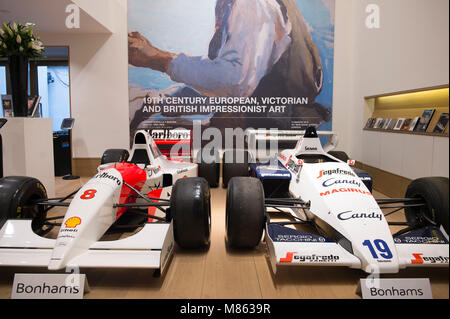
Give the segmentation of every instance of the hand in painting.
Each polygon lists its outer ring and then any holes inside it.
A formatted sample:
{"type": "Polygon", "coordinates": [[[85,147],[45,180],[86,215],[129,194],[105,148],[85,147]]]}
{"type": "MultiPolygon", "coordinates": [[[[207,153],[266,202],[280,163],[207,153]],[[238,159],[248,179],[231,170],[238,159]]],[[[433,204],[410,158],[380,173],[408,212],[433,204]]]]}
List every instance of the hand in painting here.
{"type": "Polygon", "coordinates": [[[145,67],[162,72],[166,72],[172,60],[176,55],[156,48],[143,36],[138,32],[132,32],[128,34],[129,61],[129,65],[130,64],[137,67],[145,67]]]}

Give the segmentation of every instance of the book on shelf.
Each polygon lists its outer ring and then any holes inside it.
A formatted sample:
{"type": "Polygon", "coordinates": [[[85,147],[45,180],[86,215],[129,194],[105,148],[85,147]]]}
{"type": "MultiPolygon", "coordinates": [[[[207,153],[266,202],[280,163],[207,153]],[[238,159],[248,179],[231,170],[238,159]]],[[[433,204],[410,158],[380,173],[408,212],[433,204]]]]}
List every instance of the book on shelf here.
{"type": "Polygon", "coordinates": [[[393,130],[396,124],[398,119],[390,119],[389,122],[387,129],[389,130],[393,130]]]}
{"type": "Polygon", "coordinates": [[[372,128],[373,126],[374,118],[369,118],[366,123],[365,127],[363,128],[372,128]]]}
{"type": "Polygon", "coordinates": [[[430,122],[435,112],[435,109],[425,109],[421,117],[414,130],[414,131],[421,132],[426,132],[430,122]]]}
{"type": "Polygon", "coordinates": [[[409,128],[409,131],[414,131],[416,127],[418,122],[419,122],[420,118],[419,116],[417,117],[416,117],[413,119],[411,124],[409,128]]]}
{"type": "Polygon", "coordinates": [[[405,120],[402,126],[401,130],[408,130],[412,122],[412,119],[408,118],[410,119],[405,119],[405,120]]]}
{"type": "Polygon", "coordinates": [[[435,126],[433,130],[433,133],[444,133],[449,121],[449,113],[442,113],[440,116],[438,121],[435,126]]]}
{"type": "Polygon", "coordinates": [[[379,129],[381,125],[383,119],[381,118],[377,118],[376,120],[373,128],[375,129],[379,129]]]}
{"type": "Polygon", "coordinates": [[[402,127],[405,120],[405,118],[402,118],[398,119],[394,128],[394,130],[400,130],[402,127]]]}
{"type": "Polygon", "coordinates": [[[390,121],[390,119],[388,118],[386,118],[383,126],[382,129],[386,130],[388,128],[390,121]]]}
{"type": "Polygon", "coordinates": [[[13,105],[12,96],[10,95],[2,95],[1,97],[2,101],[3,115],[5,118],[8,117],[14,117],[13,105]]]}

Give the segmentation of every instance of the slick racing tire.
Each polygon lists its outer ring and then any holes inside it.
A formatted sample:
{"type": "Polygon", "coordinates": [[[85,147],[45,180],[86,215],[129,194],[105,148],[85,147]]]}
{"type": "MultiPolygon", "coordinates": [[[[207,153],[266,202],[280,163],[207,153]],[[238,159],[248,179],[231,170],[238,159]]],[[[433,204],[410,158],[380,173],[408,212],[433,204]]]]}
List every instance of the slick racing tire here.
{"type": "Polygon", "coordinates": [[[204,178],[195,177],[197,178],[186,178],[178,180],[173,187],[170,204],[170,209],[173,220],[174,237],[177,244],[182,248],[205,248],[210,246],[211,220],[210,191],[208,183],[204,178]]]}
{"type": "Polygon", "coordinates": [[[257,246],[261,240],[265,221],[265,203],[264,190],[262,184],[258,179],[251,177],[233,177],[230,182],[227,190],[226,209],[226,238],[227,242],[231,247],[238,248],[253,248],[257,246]]]}
{"type": "Polygon", "coordinates": [[[345,153],[347,152],[339,151],[329,151],[328,154],[346,163],[349,159],[349,156],[345,153]]]}
{"type": "Polygon", "coordinates": [[[426,204],[425,206],[415,207],[405,207],[405,214],[408,224],[413,227],[424,227],[431,224],[427,219],[431,220],[439,227],[442,225],[446,232],[449,233],[449,179],[444,177],[428,177],[417,179],[411,182],[407,189],[405,197],[408,198],[416,198],[424,200],[426,204]]]}
{"type": "Polygon", "coordinates": [[[214,188],[218,187],[219,183],[220,173],[220,158],[219,154],[215,151],[212,158],[204,158],[205,154],[200,151],[197,156],[196,162],[198,165],[198,176],[205,178],[208,182],[210,187],[214,188]]]}
{"type": "Polygon", "coordinates": [[[226,188],[231,178],[241,176],[249,176],[249,162],[250,156],[247,151],[237,150],[229,151],[224,152],[223,157],[222,175],[223,183],[223,187],[226,188]]]}
{"type": "Polygon", "coordinates": [[[10,176],[0,179],[0,229],[8,219],[32,219],[32,230],[37,233],[42,227],[46,218],[45,206],[41,205],[32,205],[37,201],[47,199],[47,193],[42,183],[35,178],[10,176]]]}
{"type": "Polygon", "coordinates": [[[121,163],[125,161],[129,158],[129,153],[127,150],[123,149],[107,149],[103,154],[102,158],[101,159],[101,164],[114,163],[121,163]]]}

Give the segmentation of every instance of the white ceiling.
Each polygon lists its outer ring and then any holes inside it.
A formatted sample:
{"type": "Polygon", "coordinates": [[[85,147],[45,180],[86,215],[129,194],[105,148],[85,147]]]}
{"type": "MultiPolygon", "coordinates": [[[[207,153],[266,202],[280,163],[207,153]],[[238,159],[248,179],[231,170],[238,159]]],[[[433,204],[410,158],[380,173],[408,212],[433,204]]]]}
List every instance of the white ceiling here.
{"type": "Polygon", "coordinates": [[[66,11],[67,6],[74,3],[69,0],[0,0],[0,22],[18,21],[24,24],[30,22],[36,24],[36,33],[67,33],[71,34],[90,33],[111,33],[110,30],[94,18],[80,8],[80,29],[68,29],[65,22],[69,15],[66,11]]]}

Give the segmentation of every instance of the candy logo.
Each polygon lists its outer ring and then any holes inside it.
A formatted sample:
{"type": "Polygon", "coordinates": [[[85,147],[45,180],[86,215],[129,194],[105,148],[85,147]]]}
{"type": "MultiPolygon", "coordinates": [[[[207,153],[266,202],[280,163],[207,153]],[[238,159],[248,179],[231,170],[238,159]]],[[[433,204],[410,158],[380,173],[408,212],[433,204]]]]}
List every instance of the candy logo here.
{"type": "Polygon", "coordinates": [[[81,218],[77,217],[71,217],[65,222],[65,226],[68,228],[74,228],[81,224],[81,218]]]}

